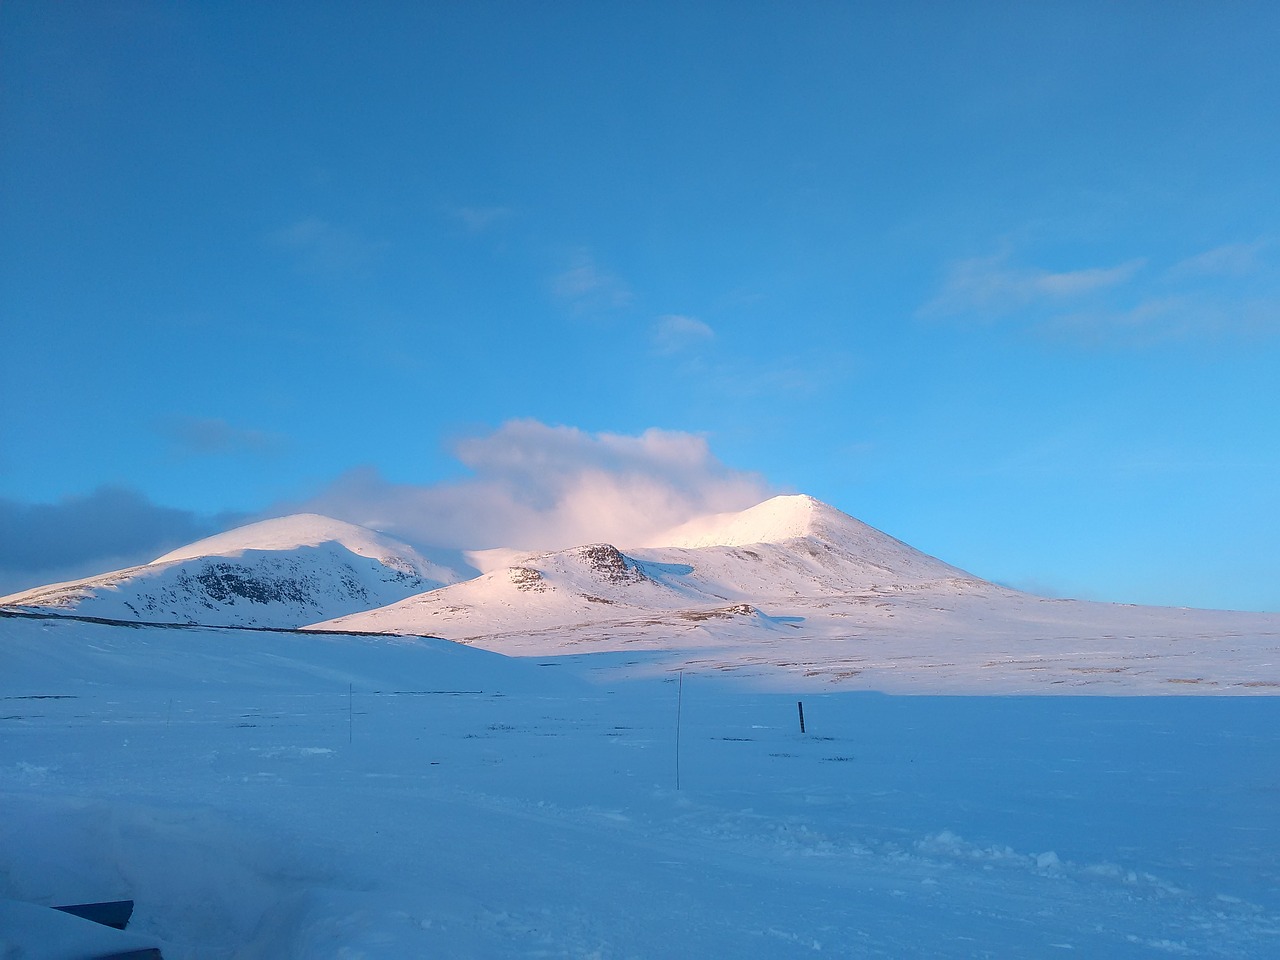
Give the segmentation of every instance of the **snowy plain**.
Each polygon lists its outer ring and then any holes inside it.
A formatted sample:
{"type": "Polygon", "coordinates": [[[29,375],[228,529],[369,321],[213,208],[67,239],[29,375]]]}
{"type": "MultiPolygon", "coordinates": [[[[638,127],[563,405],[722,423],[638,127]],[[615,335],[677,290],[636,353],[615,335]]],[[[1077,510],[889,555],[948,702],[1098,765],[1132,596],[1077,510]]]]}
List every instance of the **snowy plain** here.
{"type": "MultiPolygon", "coordinates": [[[[896,696],[810,684],[789,689],[740,670],[635,668],[642,653],[511,657],[433,639],[107,624],[6,614],[0,625],[0,899],[47,904],[132,896],[138,904],[131,932],[162,945],[167,958],[603,957],[1271,957],[1280,953],[1280,698],[1265,696],[896,696]],[[804,700],[807,733],[798,732],[797,700],[804,700]]],[[[20,921],[0,934],[0,957],[19,955],[20,921]]]]}

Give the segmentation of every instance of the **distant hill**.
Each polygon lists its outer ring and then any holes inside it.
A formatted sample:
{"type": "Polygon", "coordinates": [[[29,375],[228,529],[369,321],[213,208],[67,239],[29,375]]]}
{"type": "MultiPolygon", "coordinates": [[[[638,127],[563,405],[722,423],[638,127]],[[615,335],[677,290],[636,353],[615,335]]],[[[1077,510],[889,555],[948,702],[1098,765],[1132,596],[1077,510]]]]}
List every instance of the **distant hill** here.
{"type": "Polygon", "coordinates": [[[366,528],[314,514],[302,514],[258,522],[190,544],[146,564],[70,582],[42,587],[0,598],[2,604],[112,619],[238,626],[295,627],[391,603],[459,579],[456,573],[426,560],[414,548],[366,528]]]}

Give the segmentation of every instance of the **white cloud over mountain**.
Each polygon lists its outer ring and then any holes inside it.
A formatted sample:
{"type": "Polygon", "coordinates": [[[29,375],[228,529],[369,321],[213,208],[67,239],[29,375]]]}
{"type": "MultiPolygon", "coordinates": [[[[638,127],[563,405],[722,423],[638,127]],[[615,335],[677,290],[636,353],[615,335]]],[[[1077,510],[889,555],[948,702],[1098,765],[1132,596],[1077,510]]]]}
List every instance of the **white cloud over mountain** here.
{"type": "MultiPolygon", "coordinates": [[[[311,511],[371,527],[424,546],[456,550],[503,546],[529,550],[558,549],[604,539],[630,545],[699,515],[745,509],[777,492],[760,475],[728,467],[712,453],[705,436],[653,428],[636,435],[598,433],[526,419],[509,421],[490,434],[459,440],[453,452],[471,475],[456,481],[420,484],[392,483],[371,467],[346,472],[316,496],[257,513],[257,519],[311,511]]],[[[255,516],[247,511],[211,517],[154,503],[139,491],[108,487],[46,505],[0,499],[0,594],[150,561],[173,547],[235,526],[255,516]]],[[[190,421],[185,432],[174,430],[174,442],[185,440],[190,453],[236,452],[275,438],[235,430],[221,421],[190,421]]]]}
{"type": "Polygon", "coordinates": [[[391,483],[371,468],[348,472],[302,508],[379,529],[420,544],[449,548],[512,547],[523,549],[556,549],[601,539],[629,545],[698,515],[744,509],[774,493],[760,475],[730,468],[715,457],[704,436],[651,428],[638,435],[598,433],[526,419],[509,421],[489,435],[461,440],[453,452],[472,474],[455,482],[421,485],[391,483]]]}

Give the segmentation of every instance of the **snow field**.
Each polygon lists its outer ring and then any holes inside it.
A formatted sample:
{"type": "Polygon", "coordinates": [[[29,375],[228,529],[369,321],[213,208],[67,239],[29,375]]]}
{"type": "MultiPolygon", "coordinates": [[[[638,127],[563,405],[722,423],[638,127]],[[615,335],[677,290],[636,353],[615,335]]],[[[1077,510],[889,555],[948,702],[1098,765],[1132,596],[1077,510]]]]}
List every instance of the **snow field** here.
{"type": "Polygon", "coordinates": [[[680,790],[675,790],[677,675],[628,680],[592,672],[589,657],[512,660],[438,641],[112,626],[6,618],[0,621],[0,897],[45,903],[128,896],[139,902],[132,930],[164,940],[166,957],[409,957],[946,956],[1268,957],[1280,947],[1280,817],[1280,702],[1273,698],[980,698],[760,692],[726,675],[685,671],[680,699],[680,790]],[[798,733],[797,698],[804,697],[808,734],[798,733]]]}

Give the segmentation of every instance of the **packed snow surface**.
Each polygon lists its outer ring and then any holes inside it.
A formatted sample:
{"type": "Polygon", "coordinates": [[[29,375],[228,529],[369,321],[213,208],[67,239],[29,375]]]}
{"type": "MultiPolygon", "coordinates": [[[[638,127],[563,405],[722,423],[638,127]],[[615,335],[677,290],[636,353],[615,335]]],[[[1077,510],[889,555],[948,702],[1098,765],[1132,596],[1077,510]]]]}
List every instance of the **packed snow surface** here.
{"type": "Polygon", "coordinates": [[[429,562],[410,546],[366,528],[314,514],[303,514],[259,522],[202,540],[165,555],[148,564],[0,598],[2,604],[104,618],[142,621],[276,627],[293,627],[387,604],[458,579],[454,572],[429,562]]]}
{"type": "MultiPolygon", "coordinates": [[[[511,658],[435,639],[107,624],[0,615],[0,901],[0,956],[41,956],[36,905],[134,898],[133,936],[163,947],[166,958],[349,958],[959,957],[1262,958],[1280,955],[1280,697],[898,697],[805,686],[801,673],[756,674],[700,666],[643,677],[621,673],[632,652],[511,658]],[[799,733],[797,700],[802,700],[808,732],[799,733]]],[[[603,559],[623,583],[635,568],[603,559]]]]}

